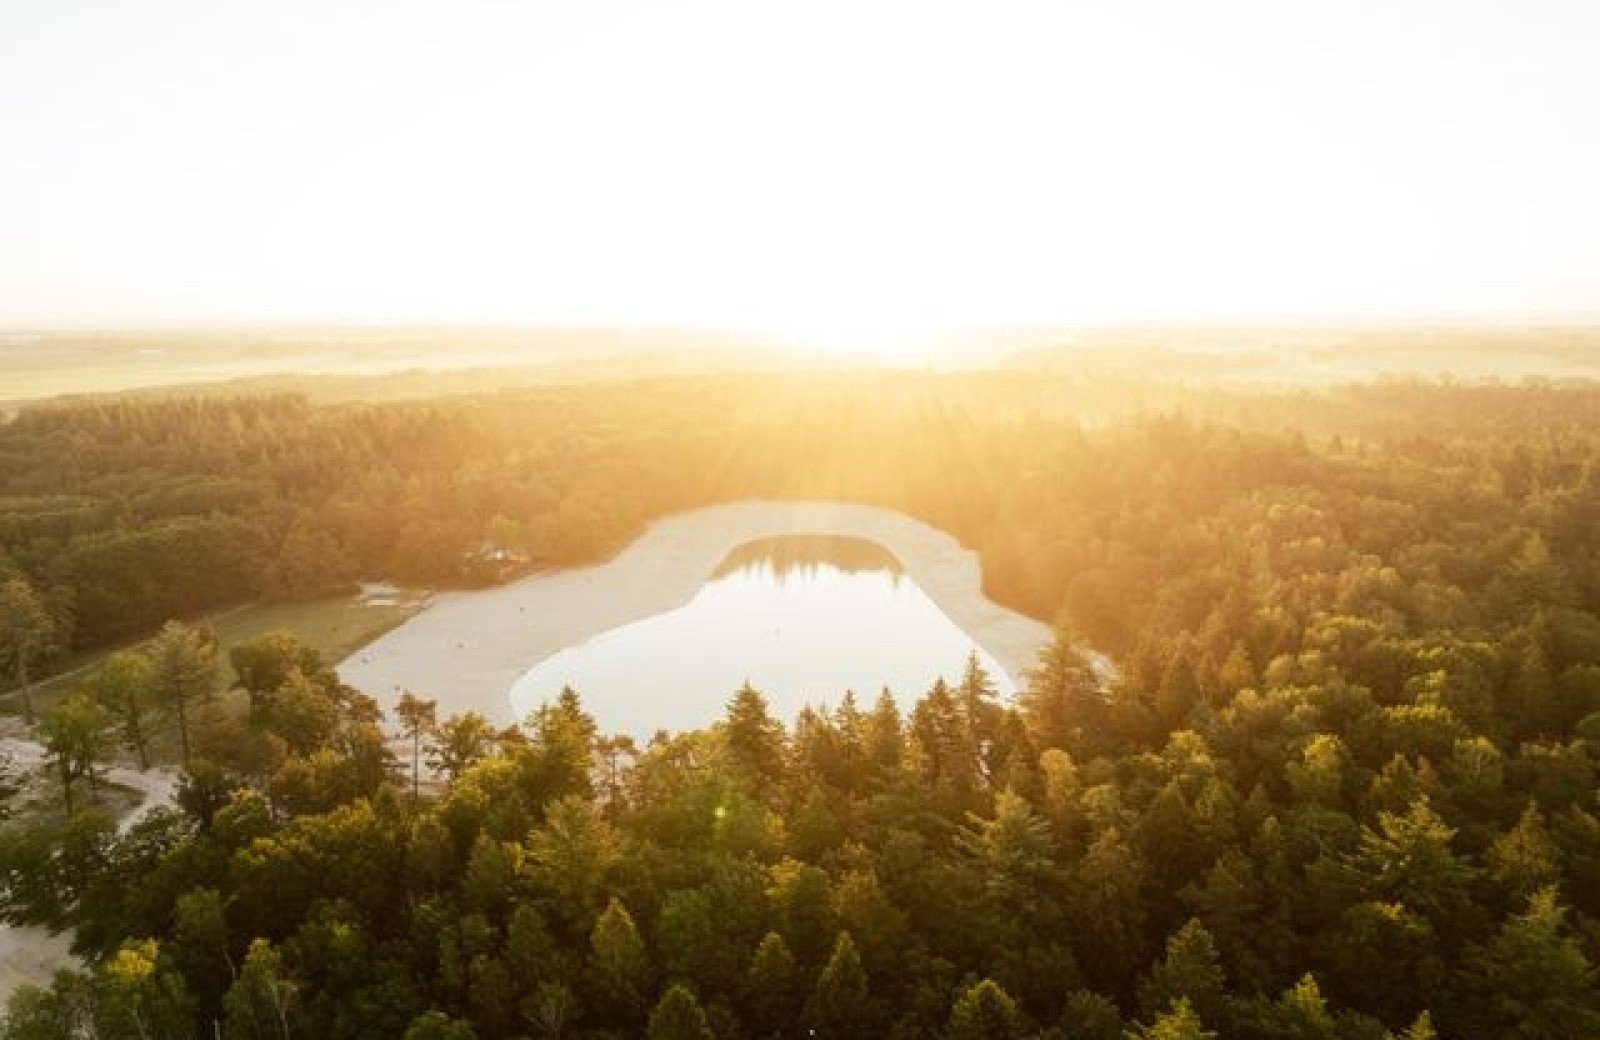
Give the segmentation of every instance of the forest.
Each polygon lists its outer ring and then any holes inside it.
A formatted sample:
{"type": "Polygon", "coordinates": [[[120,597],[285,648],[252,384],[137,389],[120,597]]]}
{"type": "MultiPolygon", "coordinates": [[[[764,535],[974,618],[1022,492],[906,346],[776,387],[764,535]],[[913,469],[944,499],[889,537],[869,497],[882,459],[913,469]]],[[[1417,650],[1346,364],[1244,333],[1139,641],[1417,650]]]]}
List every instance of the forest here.
{"type": "Polygon", "coordinates": [[[69,659],[160,631],[146,649],[113,656],[43,718],[69,800],[112,755],[141,756],[147,726],[179,726],[185,779],[177,802],[124,832],[92,803],[49,824],[0,823],[0,912],[7,921],[73,929],[84,967],[14,997],[0,1036],[299,1038],[763,1040],[768,1037],[1107,1040],[1569,1040],[1600,1035],[1600,400],[1600,386],[1403,381],[1311,391],[1200,389],[992,372],[662,378],[399,402],[312,402],[298,396],[117,398],[28,407],[0,427],[0,654],[23,711],[30,682],[69,659]],[[991,596],[1056,626],[1059,635],[1011,702],[978,669],[925,691],[856,691],[784,725],[754,689],[730,690],[723,719],[641,743],[596,731],[577,690],[506,731],[412,698],[389,720],[306,647],[281,633],[232,650],[242,709],[212,698],[208,679],[222,663],[196,617],[229,604],[317,595],[367,579],[440,587],[498,581],[485,548],[514,548],[539,568],[605,558],[666,512],[741,497],[833,498],[891,506],[948,531],[979,552],[991,596]],[[1087,665],[1085,646],[1110,654],[1118,674],[1103,680],[1087,665]]]}

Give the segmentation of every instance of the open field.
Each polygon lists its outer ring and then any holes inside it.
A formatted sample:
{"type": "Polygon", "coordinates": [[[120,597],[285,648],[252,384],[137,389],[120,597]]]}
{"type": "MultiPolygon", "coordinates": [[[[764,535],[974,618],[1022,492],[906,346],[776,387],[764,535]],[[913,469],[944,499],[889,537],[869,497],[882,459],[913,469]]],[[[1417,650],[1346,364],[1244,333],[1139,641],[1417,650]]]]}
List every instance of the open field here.
{"type": "Polygon", "coordinates": [[[829,362],[826,356],[723,335],[668,332],[646,329],[601,331],[578,328],[286,328],[9,332],[0,330],[0,406],[52,398],[130,392],[198,394],[303,393],[319,399],[392,399],[499,390],[508,387],[719,371],[761,370],[776,367],[817,367],[829,362]]]}
{"type": "MultiPolygon", "coordinates": [[[[219,691],[230,689],[235,678],[227,660],[230,648],[275,630],[287,629],[318,650],[325,661],[334,664],[414,615],[426,602],[425,594],[407,594],[395,597],[393,602],[369,602],[365,594],[353,594],[304,602],[251,605],[203,617],[197,623],[210,628],[217,638],[220,662],[217,684],[219,691]]],[[[35,704],[42,710],[71,690],[77,680],[99,665],[109,653],[102,653],[73,662],[67,670],[35,686],[35,704]]],[[[16,715],[21,709],[14,691],[0,699],[0,713],[16,715]]],[[[165,727],[156,735],[155,748],[159,756],[168,751],[165,727]]],[[[122,649],[135,649],[143,644],[136,643],[122,649]]]]}

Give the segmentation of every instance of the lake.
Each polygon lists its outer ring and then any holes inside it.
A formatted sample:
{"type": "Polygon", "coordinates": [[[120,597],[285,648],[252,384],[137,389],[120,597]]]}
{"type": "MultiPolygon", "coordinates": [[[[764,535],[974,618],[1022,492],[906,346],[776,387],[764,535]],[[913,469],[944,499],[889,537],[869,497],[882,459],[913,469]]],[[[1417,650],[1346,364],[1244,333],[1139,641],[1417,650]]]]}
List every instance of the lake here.
{"type": "Polygon", "coordinates": [[[791,720],[804,705],[838,704],[844,690],[854,690],[867,705],[886,686],[906,706],[941,677],[957,682],[973,652],[1004,695],[1012,692],[1012,679],[994,658],[959,627],[920,588],[893,554],[874,542],[850,537],[790,535],[758,540],[733,549],[689,602],[674,610],[628,624],[557,653],[531,669],[512,689],[512,703],[523,712],[554,697],[565,685],[576,689],[603,730],[645,737],[658,729],[677,730],[702,726],[716,714],[718,703],[746,682],[764,693],[776,715],[791,720]]]}
{"type": "Polygon", "coordinates": [[[1051,638],[1048,626],[993,602],[983,592],[978,556],[946,532],[893,509],[838,502],[746,500],[691,510],[661,518],[612,559],[590,566],[549,570],[496,588],[437,594],[425,609],[338,664],[340,677],[391,710],[403,689],[437,700],[441,717],[472,709],[505,726],[570,682],[604,730],[647,739],[656,729],[702,727],[719,719],[730,696],[747,679],[766,694],[785,721],[806,703],[836,704],[847,688],[869,701],[887,684],[906,708],[938,676],[957,677],[973,649],[1003,692],[1011,690],[1051,638]]]}

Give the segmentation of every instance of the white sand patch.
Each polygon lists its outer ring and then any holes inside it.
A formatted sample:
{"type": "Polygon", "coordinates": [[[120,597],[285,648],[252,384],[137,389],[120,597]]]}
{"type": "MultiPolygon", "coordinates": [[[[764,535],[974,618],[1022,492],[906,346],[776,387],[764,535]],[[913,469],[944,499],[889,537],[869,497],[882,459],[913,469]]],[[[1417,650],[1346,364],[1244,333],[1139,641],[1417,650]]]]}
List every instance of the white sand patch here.
{"type": "MultiPolygon", "coordinates": [[[[0,925],[0,1009],[16,989],[24,985],[47,986],[57,970],[76,968],[77,962],[71,953],[72,931],[53,933],[41,927],[0,925]]],[[[160,768],[143,771],[122,767],[111,767],[105,774],[108,783],[134,789],[144,797],[139,806],[118,821],[118,832],[124,834],[156,808],[173,804],[180,780],[177,770],[160,768]]],[[[47,755],[46,749],[34,742],[13,737],[0,737],[0,756],[8,756],[16,769],[25,770],[43,768],[47,755]]]]}
{"type": "Polygon", "coordinates": [[[8,1000],[15,991],[25,985],[48,986],[56,971],[73,968],[76,962],[70,949],[73,936],[71,930],[53,934],[44,928],[0,926],[0,1003],[8,1000]]]}
{"type": "Polygon", "coordinates": [[[750,541],[785,535],[831,535],[861,538],[878,543],[900,560],[908,576],[964,631],[1017,679],[1033,666],[1052,634],[1045,624],[993,603],[982,592],[978,555],[944,532],[887,508],[828,502],[743,501],[667,516],[609,562],[594,566],[538,574],[491,590],[439,594],[426,609],[339,664],[339,677],[391,708],[403,689],[438,701],[441,717],[472,709],[503,725],[515,721],[508,693],[525,672],[554,653],[624,624],[687,604],[729,551],[750,541]]]}

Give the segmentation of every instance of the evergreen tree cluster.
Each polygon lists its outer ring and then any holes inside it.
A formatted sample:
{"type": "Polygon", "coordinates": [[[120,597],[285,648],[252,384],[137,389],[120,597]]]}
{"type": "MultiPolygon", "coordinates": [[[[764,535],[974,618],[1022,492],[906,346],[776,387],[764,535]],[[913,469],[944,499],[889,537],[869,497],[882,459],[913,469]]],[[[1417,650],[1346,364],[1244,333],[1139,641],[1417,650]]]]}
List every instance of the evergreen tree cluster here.
{"type": "MultiPolygon", "coordinates": [[[[1063,623],[1014,703],[999,699],[980,667],[924,691],[848,694],[783,724],[754,689],[735,690],[716,724],[644,743],[598,733],[573,691],[508,730],[410,699],[390,745],[373,705],[287,636],[252,643],[234,663],[248,694],[242,714],[194,697],[182,804],[120,835],[91,811],[49,832],[3,834],[0,895],[8,919],[74,926],[88,968],[16,997],[0,1036],[426,1038],[791,1037],[1318,1040],[1563,1040],[1600,1035],[1600,577],[1600,390],[1402,386],[1197,403],[1195,415],[1141,417],[1081,430],[1002,377],[970,377],[849,411],[854,392],[824,382],[753,400],[747,381],[662,386],[541,393],[576,421],[550,436],[549,458],[571,449],[575,510],[603,487],[618,532],[666,507],[739,495],[824,494],[892,505],[944,526],[978,549],[996,595],[1063,623]],[[626,398],[658,442],[595,434],[626,398]]],[[[175,470],[190,435],[165,432],[162,409],[215,408],[214,427],[237,405],[137,405],[19,418],[40,444],[108,472],[165,443],[175,470]],[[112,442],[150,423],[124,455],[112,442]]],[[[509,400],[329,410],[274,400],[299,426],[430,423],[416,450],[449,459],[515,429],[509,400]]],[[[177,626],[161,656],[107,674],[103,704],[127,704],[127,688],[183,689],[205,650],[177,626]]],[[[34,578],[73,543],[37,532],[4,545],[34,578]]],[[[333,515],[357,498],[312,463],[322,451],[291,434],[333,515]]],[[[220,452],[234,460],[251,442],[247,421],[220,452]]]]}

